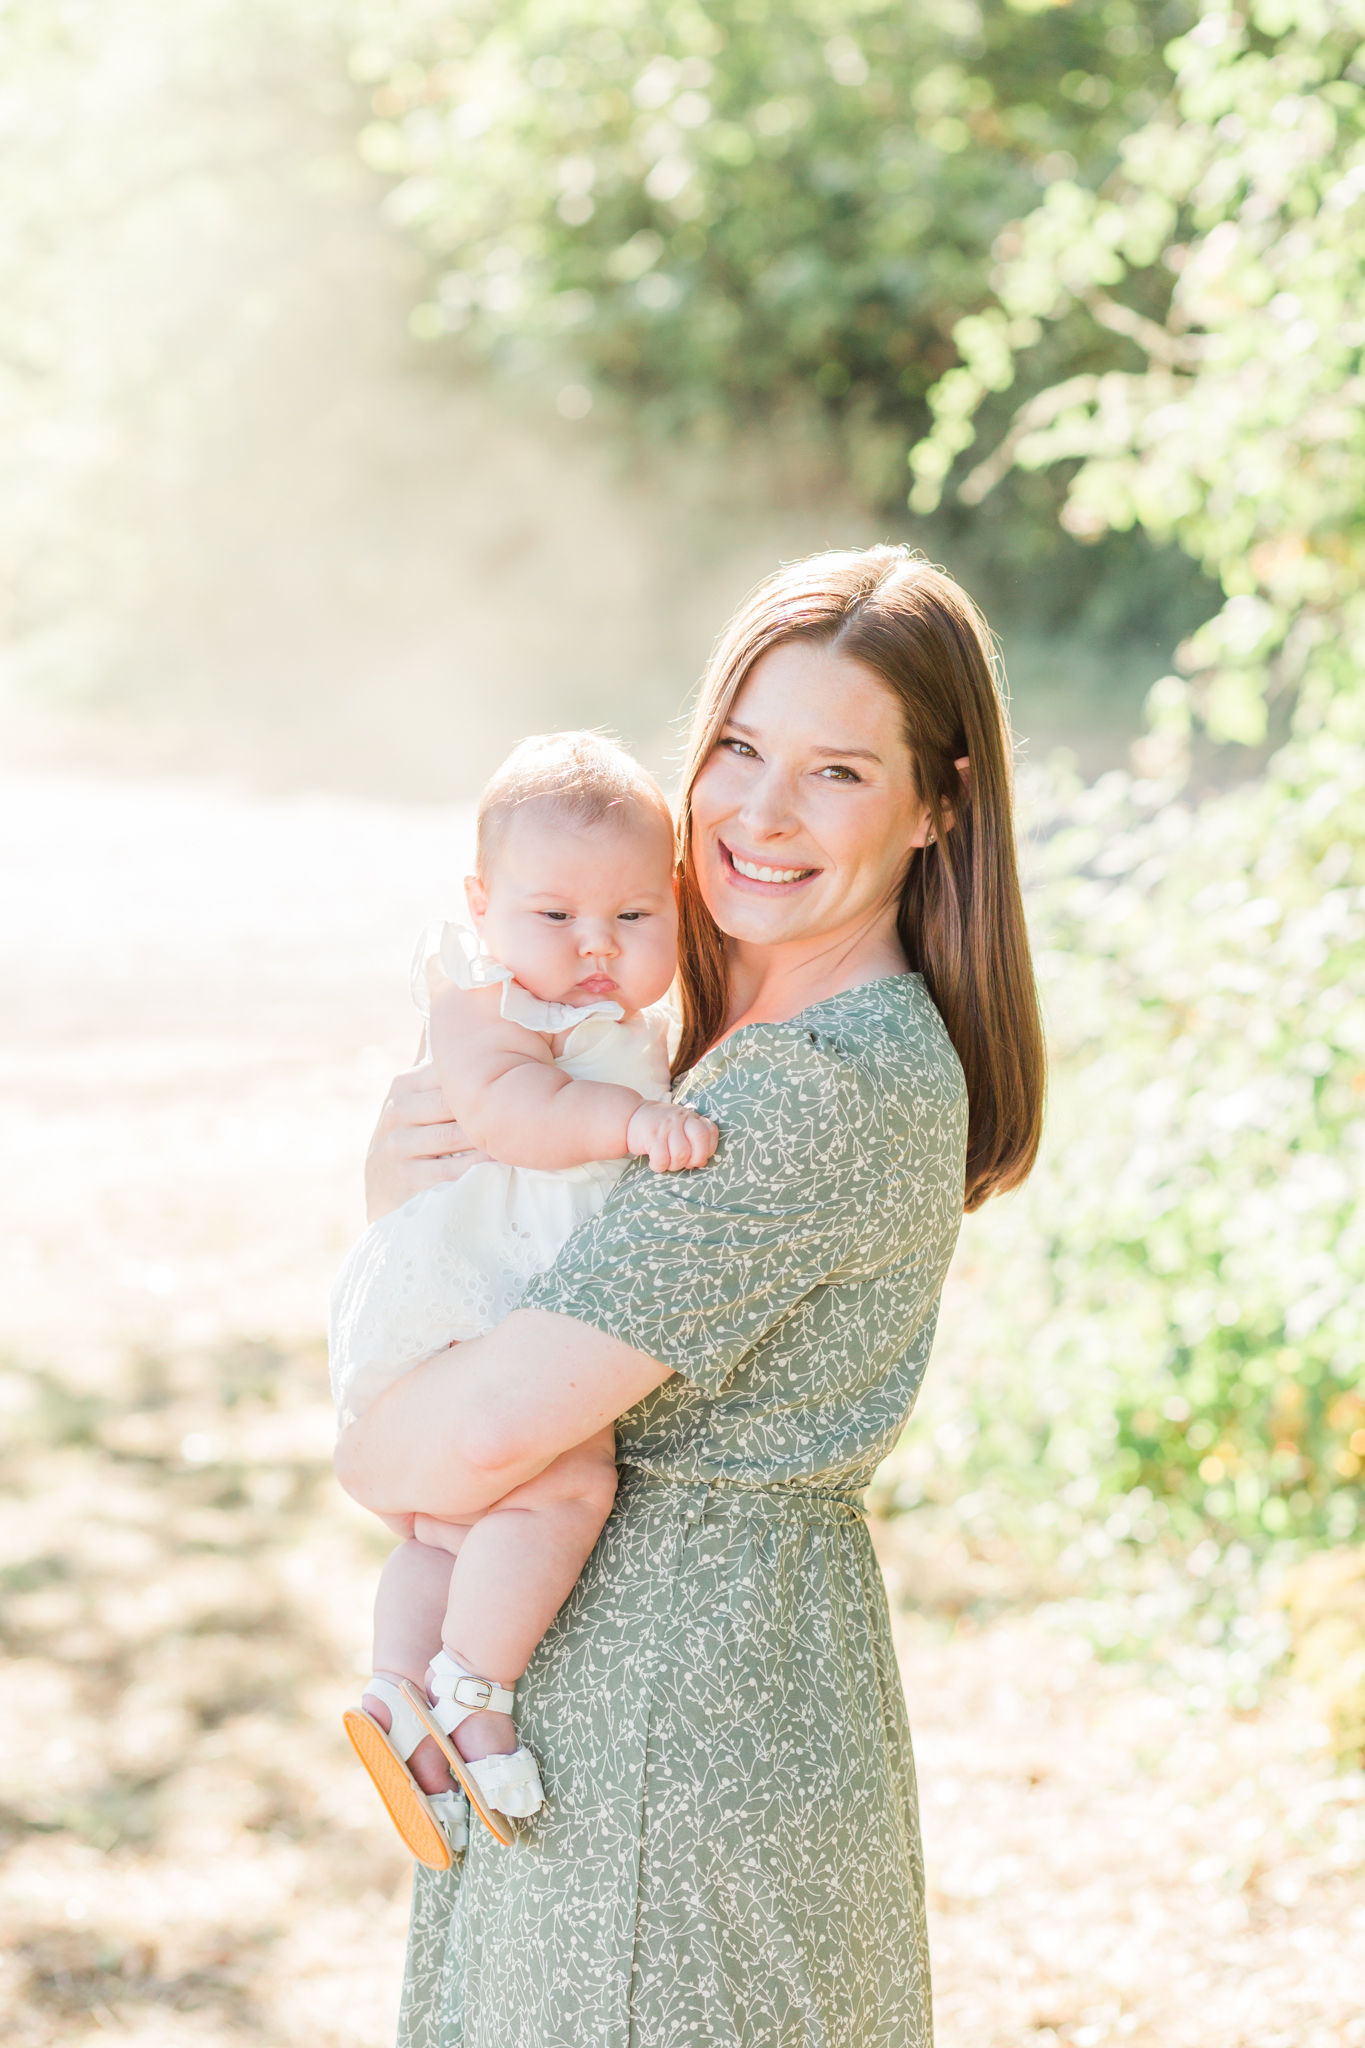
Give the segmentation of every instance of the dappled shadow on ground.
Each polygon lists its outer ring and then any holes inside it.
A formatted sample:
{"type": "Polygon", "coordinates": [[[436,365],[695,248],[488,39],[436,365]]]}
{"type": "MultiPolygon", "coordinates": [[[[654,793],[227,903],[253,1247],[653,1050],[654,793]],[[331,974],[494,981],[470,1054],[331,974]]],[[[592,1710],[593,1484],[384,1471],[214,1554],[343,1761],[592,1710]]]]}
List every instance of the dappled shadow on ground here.
{"type": "Polygon", "coordinates": [[[149,2043],[378,2043],[391,2037],[410,1865],[354,1765],[338,1715],[353,1693],[367,1590],[388,1539],[338,1500],[326,1456],[332,1416],[317,1400],[323,1369],[318,1355],[285,1358],[256,1342],[205,1359],[138,1359],[117,1396],[74,1396],[47,1374],[11,1371],[0,1383],[7,1406],[4,1736],[0,1750],[4,1917],[14,1942],[3,1986],[8,2037],[27,2044],[68,2043],[111,2027],[149,2043]]]}
{"type": "MultiPolygon", "coordinates": [[[[72,1392],[55,1373],[12,1368],[0,1381],[7,1416],[3,1730],[0,1752],[4,1920],[13,1933],[1,2008],[9,2038],[33,2048],[114,2036],[165,2048],[307,2043],[307,2048],[381,2048],[393,2031],[410,1867],[342,1739],[338,1719],[362,1669],[369,1593],[388,1538],[343,1500],[331,1480],[322,1355],[250,1341],[201,1354],[136,1357],[111,1392],[72,1392]]],[[[905,1521],[876,1526],[892,1586],[923,1789],[939,2034],[945,2048],[1098,2048],[1334,2048],[1365,2041],[1360,1974],[1365,1779],[1332,1772],[1309,1702],[1272,1689],[1252,1715],[1195,1697],[1160,1667],[1098,1653],[1083,1603],[1038,1605],[1022,1565],[940,1554],[905,1521]]]]}

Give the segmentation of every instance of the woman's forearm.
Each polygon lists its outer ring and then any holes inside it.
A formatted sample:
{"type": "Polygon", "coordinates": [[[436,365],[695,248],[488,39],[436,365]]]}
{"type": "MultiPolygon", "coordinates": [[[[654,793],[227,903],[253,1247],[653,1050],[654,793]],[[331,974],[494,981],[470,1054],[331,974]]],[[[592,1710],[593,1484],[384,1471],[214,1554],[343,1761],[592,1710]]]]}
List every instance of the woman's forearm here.
{"type": "Polygon", "coordinates": [[[556,1457],[616,1419],[671,1374],[661,1363],[573,1318],[534,1310],[517,1310],[487,1335],[455,1346],[412,1369],[342,1434],[334,1458],[341,1485],[361,1504],[382,1515],[422,1512],[445,1519],[479,1511],[545,1469],[556,1457]]]}

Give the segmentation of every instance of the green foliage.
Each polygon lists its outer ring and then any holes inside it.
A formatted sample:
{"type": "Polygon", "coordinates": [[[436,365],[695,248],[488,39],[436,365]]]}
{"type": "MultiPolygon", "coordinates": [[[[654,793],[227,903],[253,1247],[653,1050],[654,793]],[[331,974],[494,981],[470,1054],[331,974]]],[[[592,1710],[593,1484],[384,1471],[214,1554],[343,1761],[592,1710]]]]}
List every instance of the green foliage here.
{"type": "Polygon", "coordinates": [[[1070,178],[1051,184],[1040,207],[1002,237],[994,304],[957,324],[960,361],[929,394],[936,426],[911,455],[916,508],[931,510],[955,461],[975,439],[979,409],[1013,381],[1021,338],[1035,322],[1122,336],[1141,368],[1077,369],[1028,398],[996,451],[965,478],[958,495],[977,504],[1009,468],[1075,463],[1062,522],[1082,540],[1139,524],[1158,540],[1173,537],[1222,583],[1227,602],[1184,651],[1191,684],[1167,677],[1152,700],[1154,722],[1179,739],[1196,714],[1214,739],[1255,744],[1277,725],[1360,734],[1365,653],[1365,432],[1362,428],[1365,259],[1365,7],[1360,0],[1255,0],[1242,15],[1223,0],[1204,0],[1198,24],[1166,52],[1175,74],[1172,99],[1122,143],[1120,166],[1097,192],[1070,178]]]}
{"type": "Polygon", "coordinates": [[[967,1221],[971,1313],[958,1356],[937,1443],[913,1434],[901,1478],[907,1496],[981,1488],[982,1513],[1000,1515],[1002,1493],[1034,1503],[1035,1522],[1076,1538],[1099,1521],[1120,1535],[1212,1533],[1253,1543],[1346,1541],[1360,1521],[1365,1450],[1365,1215],[1360,1202],[1365,1146],[1365,751],[1321,734],[1284,752],[1269,779],[1197,806],[1173,801],[1171,788],[1118,775],[1039,808],[1031,906],[1054,1059],[1053,1099],[1043,1158],[1028,1187],[967,1221]]]}
{"type": "MultiPolygon", "coordinates": [[[[952,360],[952,328],[986,296],[993,239],[1050,176],[1103,177],[1127,128],[1151,109],[1165,75],[1154,40],[1189,21],[1184,0],[1139,6],[1129,0],[945,1],[932,9],[875,0],[467,0],[459,9],[374,0],[370,38],[353,52],[354,75],[373,86],[376,118],[362,139],[369,162],[396,179],[389,213],[422,238],[433,259],[433,293],[413,316],[418,334],[460,333],[485,351],[552,354],[668,427],[816,408],[838,419],[884,497],[899,501],[906,441],[926,422],[924,392],[952,360]]],[[[1114,361],[1112,338],[1102,335],[1087,359],[1114,361]]]]}

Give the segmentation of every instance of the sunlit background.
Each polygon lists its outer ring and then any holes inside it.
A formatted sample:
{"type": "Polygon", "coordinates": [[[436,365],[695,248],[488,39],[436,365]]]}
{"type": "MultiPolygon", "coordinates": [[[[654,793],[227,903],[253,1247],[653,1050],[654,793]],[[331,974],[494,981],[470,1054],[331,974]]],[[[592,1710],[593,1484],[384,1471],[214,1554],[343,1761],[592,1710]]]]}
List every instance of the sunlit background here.
{"type": "Polygon", "coordinates": [[[1365,2043],[1364,1231],[1360,1219],[1365,1091],[1365,435],[1365,17],[1358,0],[933,0],[73,0],[0,5],[0,888],[3,892],[0,1406],[6,1422],[0,2012],[17,2043],[376,2048],[392,2039],[410,1870],[338,1732],[365,1661],[368,1601],[387,1540],[333,1488],[322,1324],[328,1278],[361,1221],[360,1157],[386,1078],[415,1048],[404,974],[415,930],[454,899],[480,781],[526,731],[603,723],[671,780],[690,691],[728,611],[773,564],[822,546],[904,538],[959,575],[988,610],[1011,682],[1033,923],[1055,1065],[1048,1141],[1030,1187],[967,1221],[923,1402],[872,1495],[921,1765],[940,2048],[1335,2048],[1365,2043]]]}

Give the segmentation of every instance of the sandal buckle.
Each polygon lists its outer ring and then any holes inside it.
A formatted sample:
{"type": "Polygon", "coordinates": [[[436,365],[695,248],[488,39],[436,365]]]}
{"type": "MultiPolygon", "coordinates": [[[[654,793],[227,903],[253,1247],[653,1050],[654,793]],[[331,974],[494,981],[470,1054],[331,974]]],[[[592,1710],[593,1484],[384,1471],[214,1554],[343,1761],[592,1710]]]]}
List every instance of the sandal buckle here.
{"type": "Polygon", "coordinates": [[[490,1682],[472,1677],[463,1677],[456,1684],[450,1697],[455,1704],[475,1710],[487,1709],[490,1704],[493,1688],[490,1682]]]}

